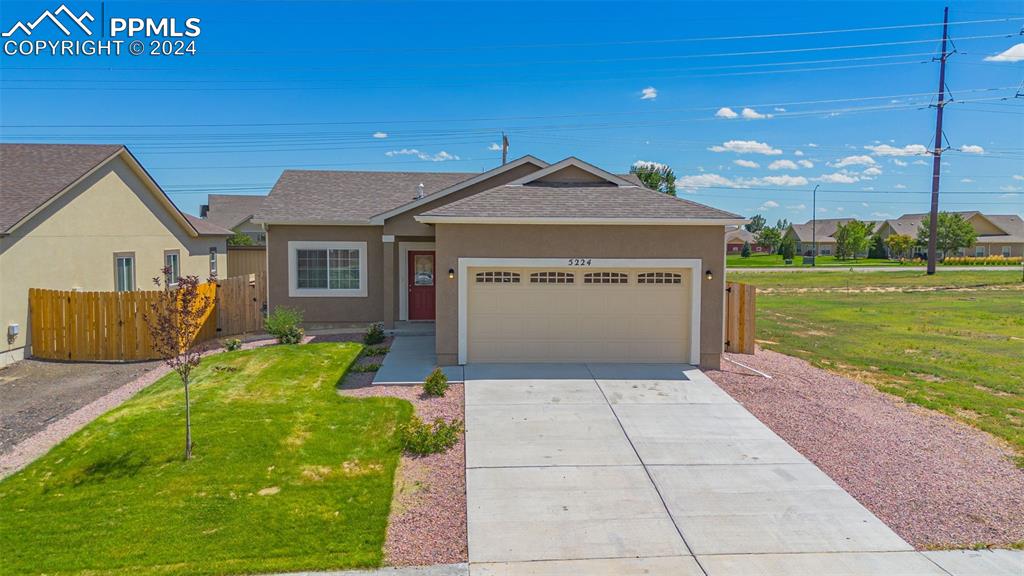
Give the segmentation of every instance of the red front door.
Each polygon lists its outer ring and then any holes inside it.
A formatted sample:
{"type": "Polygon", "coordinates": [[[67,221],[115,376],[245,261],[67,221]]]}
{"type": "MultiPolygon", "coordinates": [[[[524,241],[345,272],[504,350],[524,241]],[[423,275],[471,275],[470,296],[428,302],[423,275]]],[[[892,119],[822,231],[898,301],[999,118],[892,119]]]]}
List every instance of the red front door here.
{"type": "Polygon", "coordinates": [[[408,294],[409,320],[435,320],[435,253],[431,251],[409,251],[408,256],[408,294]]]}

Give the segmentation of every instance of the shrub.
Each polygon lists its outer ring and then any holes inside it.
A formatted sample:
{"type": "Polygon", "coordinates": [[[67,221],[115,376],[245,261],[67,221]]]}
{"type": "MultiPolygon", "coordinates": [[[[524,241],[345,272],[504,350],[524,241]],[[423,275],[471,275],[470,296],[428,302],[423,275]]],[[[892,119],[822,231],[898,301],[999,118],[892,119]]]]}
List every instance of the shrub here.
{"type": "Polygon", "coordinates": [[[741,251],[741,258],[749,258],[751,255],[751,250],[749,242],[744,241],[741,251]]]}
{"type": "Polygon", "coordinates": [[[234,351],[242,349],[242,340],[237,338],[230,338],[223,341],[223,344],[227,351],[234,351]]]}
{"type": "Polygon", "coordinates": [[[414,415],[411,420],[400,428],[402,447],[406,452],[418,455],[424,455],[438,453],[446,451],[456,444],[463,429],[463,422],[457,419],[447,422],[439,418],[431,424],[427,424],[414,415]]]}
{"type": "Polygon", "coordinates": [[[268,333],[276,337],[281,344],[295,344],[300,343],[304,335],[303,329],[299,326],[304,318],[300,310],[281,306],[275,308],[273,312],[265,321],[265,328],[268,333]]]}
{"type": "Polygon", "coordinates": [[[379,370],[382,364],[376,363],[368,363],[366,364],[354,364],[349,368],[350,372],[356,373],[360,373],[375,372],[379,370]]]}
{"type": "Polygon", "coordinates": [[[375,322],[369,326],[364,336],[364,344],[369,345],[374,345],[382,343],[386,338],[384,331],[383,323],[375,322]]]}
{"type": "Polygon", "coordinates": [[[364,348],[362,355],[366,357],[375,356],[382,356],[386,355],[389,351],[389,347],[385,346],[372,346],[364,348]]]}
{"type": "Polygon", "coordinates": [[[423,385],[424,391],[428,396],[443,397],[449,386],[447,377],[440,368],[435,368],[429,376],[425,380],[423,385]]]}

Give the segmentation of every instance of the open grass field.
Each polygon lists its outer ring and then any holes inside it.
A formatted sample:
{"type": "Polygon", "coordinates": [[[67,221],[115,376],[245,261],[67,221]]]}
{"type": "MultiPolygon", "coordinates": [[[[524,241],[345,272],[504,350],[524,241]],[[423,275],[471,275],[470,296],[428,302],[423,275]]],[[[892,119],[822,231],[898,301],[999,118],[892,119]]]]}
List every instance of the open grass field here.
{"type": "Polygon", "coordinates": [[[770,293],[759,293],[757,303],[758,339],[761,346],[810,361],[816,365],[857,378],[887,392],[969,423],[1010,443],[1022,456],[1018,464],[1024,464],[1024,291],[1019,272],[945,272],[927,278],[922,272],[812,273],[729,273],[729,279],[771,289],[770,293]],[[876,287],[901,291],[875,291],[876,287]]]}
{"type": "Polygon", "coordinates": [[[401,452],[395,428],[409,418],[413,409],[407,401],[390,398],[357,399],[338,396],[335,387],[363,346],[350,343],[325,343],[296,346],[274,346],[207,357],[195,374],[192,396],[194,460],[183,462],[184,432],[183,390],[177,376],[172,373],[92,423],[21,472],[0,483],[0,569],[1,573],[180,574],[258,573],[379,566],[382,556],[395,470],[401,452]]]}
{"type": "MultiPolygon", "coordinates": [[[[745,258],[739,255],[727,255],[727,268],[757,267],[785,267],[790,268],[803,267],[801,256],[795,256],[793,264],[787,266],[784,262],[783,257],[778,254],[753,254],[749,257],[745,258]]],[[[900,266],[899,262],[894,262],[884,258],[880,259],[865,258],[854,260],[839,260],[832,256],[818,256],[817,261],[817,266],[822,267],[880,266],[900,266]]]]}

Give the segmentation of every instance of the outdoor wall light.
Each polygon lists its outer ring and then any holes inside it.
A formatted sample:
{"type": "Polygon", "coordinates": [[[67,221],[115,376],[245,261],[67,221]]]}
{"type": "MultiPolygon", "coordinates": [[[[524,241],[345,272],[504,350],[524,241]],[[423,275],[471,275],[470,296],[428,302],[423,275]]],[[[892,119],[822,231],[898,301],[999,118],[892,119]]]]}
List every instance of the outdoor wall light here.
{"type": "Polygon", "coordinates": [[[705,276],[706,280],[713,280],[713,273],[710,269],[705,272],[705,276]]]}
{"type": "Polygon", "coordinates": [[[454,269],[450,268],[448,272],[448,275],[449,279],[454,279],[455,277],[455,273],[454,269]]]}

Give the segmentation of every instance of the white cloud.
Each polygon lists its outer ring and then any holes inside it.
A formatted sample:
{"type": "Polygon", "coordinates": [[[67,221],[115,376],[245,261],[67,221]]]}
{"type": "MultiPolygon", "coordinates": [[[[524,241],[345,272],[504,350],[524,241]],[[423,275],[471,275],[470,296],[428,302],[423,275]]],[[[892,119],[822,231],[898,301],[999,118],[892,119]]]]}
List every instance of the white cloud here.
{"type": "Polygon", "coordinates": [[[869,204],[866,202],[861,202],[861,206],[867,208],[865,207],[869,207],[869,204]]]}
{"type": "Polygon", "coordinates": [[[794,155],[799,157],[804,156],[804,152],[800,150],[796,150],[794,153],[794,155]]]}
{"type": "Polygon", "coordinates": [[[1016,174],[1011,177],[1015,180],[1024,181],[1024,175],[1016,175],[1016,174]]]}
{"type": "Polygon", "coordinates": [[[782,154],[782,150],[771,147],[769,144],[750,140],[745,141],[741,140],[731,140],[719,145],[713,146],[707,149],[714,152],[732,152],[742,154],[751,153],[767,155],[778,155],[782,154]]]}
{"type": "Polygon", "coordinates": [[[1024,189],[1020,187],[1011,185],[1000,186],[1000,191],[1007,192],[1019,192],[1024,189]]]}
{"type": "Polygon", "coordinates": [[[897,158],[892,158],[891,161],[894,164],[898,166],[904,167],[908,165],[909,164],[905,161],[901,160],[897,158]]]}
{"type": "Polygon", "coordinates": [[[761,119],[770,118],[773,116],[771,114],[767,114],[759,113],[751,108],[743,108],[741,112],[742,117],[746,119],[761,119]]]}
{"type": "Polygon", "coordinates": [[[893,215],[889,213],[885,212],[874,212],[870,215],[877,219],[892,219],[893,215]]]}
{"type": "Polygon", "coordinates": [[[735,111],[728,107],[722,107],[715,113],[715,117],[723,118],[728,119],[732,119],[738,117],[738,115],[735,111]]]}
{"type": "Polygon", "coordinates": [[[969,178],[963,178],[959,181],[962,183],[973,183],[974,181],[973,179],[969,178]]]}
{"type": "Polygon", "coordinates": [[[871,166],[863,171],[862,174],[866,176],[877,176],[882,174],[882,170],[876,166],[871,166]]]}
{"type": "Polygon", "coordinates": [[[787,205],[786,208],[793,211],[801,211],[806,209],[807,207],[805,204],[801,203],[802,204],[791,205],[787,205]]]}
{"type": "Polygon", "coordinates": [[[807,185],[808,181],[805,177],[800,176],[782,175],[776,176],[768,176],[744,181],[745,183],[756,186],[767,184],[777,186],[803,186],[807,185]]]}
{"type": "Polygon", "coordinates": [[[929,163],[924,160],[920,159],[919,159],[912,162],[915,165],[925,165],[925,166],[929,163]]]}
{"type": "Polygon", "coordinates": [[[825,207],[819,207],[818,210],[819,213],[827,213],[828,211],[829,210],[825,207]]]}
{"type": "Polygon", "coordinates": [[[638,168],[648,168],[656,170],[662,170],[667,168],[667,165],[660,163],[652,161],[638,160],[633,163],[633,167],[638,168]]]}
{"type": "Polygon", "coordinates": [[[787,111],[786,108],[780,107],[776,107],[775,106],[774,111],[777,112],[783,113],[787,111]]]}
{"type": "Polygon", "coordinates": [[[769,209],[779,208],[779,204],[772,200],[766,200],[757,210],[761,211],[769,209]]]}
{"type": "Polygon", "coordinates": [[[880,144],[882,145],[864,146],[865,149],[870,150],[877,156],[903,156],[924,155],[929,152],[925,146],[918,144],[912,144],[901,147],[896,147],[886,144],[880,144]]]}
{"type": "Polygon", "coordinates": [[[1016,193],[1006,193],[1008,194],[1003,194],[998,197],[1000,198],[1013,198],[1018,196],[1018,194],[1016,193]]]}
{"type": "Polygon", "coordinates": [[[814,163],[809,160],[804,159],[800,159],[797,163],[801,166],[805,168],[812,168],[814,167],[814,163]]]}
{"type": "Polygon", "coordinates": [[[973,154],[984,154],[984,148],[979,145],[965,145],[960,148],[961,152],[973,154]]]}
{"type": "Polygon", "coordinates": [[[389,151],[384,154],[389,157],[405,155],[415,156],[422,160],[427,160],[436,162],[440,162],[452,160],[459,160],[460,157],[443,150],[434,154],[426,153],[414,148],[413,149],[403,148],[403,149],[389,151]]]}
{"type": "Polygon", "coordinates": [[[736,165],[747,168],[758,168],[761,166],[757,162],[749,160],[743,159],[737,159],[732,162],[736,165]]]}
{"type": "Polygon", "coordinates": [[[738,182],[717,174],[705,173],[703,174],[682,176],[676,179],[677,187],[692,191],[700,188],[711,187],[747,187],[738,182]]]}
{"type": "Polygon", "coordinates": [[[841,213],[845,211],[845,208],[840,206],[841,207],[837,207],[836,210],[837,212],[841,213]]]}
{"type": "Polygon", "coordinates": [[[857,182],[861,179],[858,176],[850,174],[846,172],[837,172],[829,174],[824,174],[814,180],[829,183],[837,183],[848,184],[857,182]]]}
{"type": "Polygon", "coordinates": [[[902,184],[895,184],[894,187],[896,189],[906,189],[907,187],[906,185],[902,184]]]}
{"type": "Polygon", "coordinates": [[[490,151],[499,151],[503,148],[497,143],[491,143],[488,147],[489,152],[490,151]]]}
{"type": "Polygon", "coordinates": [[[380,131],[379,131],[372,134],[372,137],[376,139],[385,139],[389,137],[388,133],[380,131]]]}
{"type": "Polygon", "coordinates": [[[1016,62],[1024,60],[1024,43],[1018,43],[1001,53],[983,58],[985,61],[998,62],[1016,62]]]}
{"type": "Polygon", "coordinates": [[[854,155],[845,157],[830,165],[839,168],[855,165],[869,165],[867,166],[875,165],[875,160],[869,156],[865,155],[854,155]]]}
{"type": "Polygon", "coordinates": [[[641,100],[649,100],[656,99],[658,95],[658,91],[654,87],[650,86],[645,88],[641,91],[641,100]]]}
{"type": "Polygon", "coordinates": [[[816,148],[819,146],[815,143],[808,143],[807,146],[812,148],[816,148]]]}
{"type": "Polygon", "coordinates": [[[797,165],[793,161],[785,159],[774,161],[768,165],[768,170],[778,170],[787,169],[794,170],[798,169],[797,165]]]}

